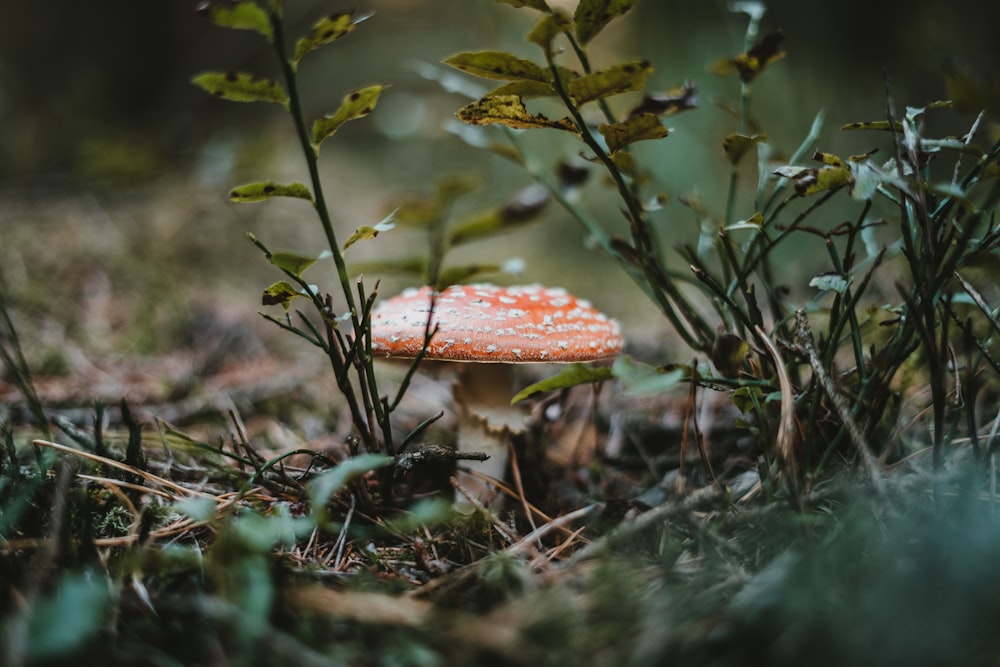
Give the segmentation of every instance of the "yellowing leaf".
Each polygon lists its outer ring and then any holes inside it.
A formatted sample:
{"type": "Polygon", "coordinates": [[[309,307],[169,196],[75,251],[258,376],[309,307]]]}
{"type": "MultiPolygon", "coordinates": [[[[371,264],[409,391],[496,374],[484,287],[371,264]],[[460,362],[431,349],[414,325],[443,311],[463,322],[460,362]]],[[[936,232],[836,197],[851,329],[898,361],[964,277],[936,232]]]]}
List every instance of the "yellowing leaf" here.
{"type": "Polygon", "coordinates": [[[750,345],[738,335],[726,332],[722,332],[714,341],[711,353],[712,363],[724,377],[733,378],[737,376],[740,368],[749,355],[750,345]]]}
{"type": "Polygon", "coordinates": [[[355,19],[353,12],[345,12],[324,17],[314,24],[309,35],[301,38],[297,41],[293,61],[296,66],[305,55],[323,45],[334,41],[354,30],[357,24],[371,16],[371,14],[365,14],[355,19]]]}
{"type": "Polygon", "coordinates": [[[626,14],[639,0],[580,0],[574,15],[574,20],[577,37],[581,44],[586,45],[612,20],[626,14]]]}
{"type": "Polygon", "coordinates": [[[215,96],[232,101],[245,102],[265,101],[279,103],[287,107],[288,98],[285,92],[277,82],[269,79],[257,78],[247,73],[204,72],[194,77],[191,82],[215,96]]]}
{"type": "Polygon", "coordinates": [[[270,42],[273,38],[273,31],[266,12],[252,2],[240,2],[227,5],[205,3],[198,11],[207,16],[214,23],[220,26],[235,29],[245,29],[255,31],[265,36],[270,42]]]}
{"type": "Polygon", "coordinates": [[[577,133],[575,125],[567,118],[553,121],[541,114],[532,115],[526,109],[520,97],[512,95],[502,95],[498,96],[487,96],[460,109],[456,114],[458,118],[464,122],[477,125],[498,124],[520,129],[543,128],[559,129],[577,133]]]}
{"type": "Polygon", "coordinates": [[[774,170],[774,174],[794,180],[796,193],[801,196],[807,196],[827,190],[838,188],[851,182],[851,173],[849,169],[841,167],[832,167],[828,166],[820,169],[801,167],[781,167],[774,170]]]}
{"type": "Polygon", "coordinates": [[[813,154],[813,159],[829,166],[838,167],[844,167],[844,161],[839,157],[833,154],[817,151],[813,154]]]}
{"type": "Polygon", "coordinates": [[[615,124],[603,124],[598,127],[599,132],[603,135],[608,146],[609,152],[613,154],[632,143],[644,140],[660,139],[668,136],[669,132],[662,124],[659,118],[653,114],[641,114],[615,124]]]}
{"type": "Polygon", "coordinates": [[[561,11],[557,11],[550,14],[544,15],[529,32],[526,38],[528,42],[534,43],[541,47],[546,54],[552,54],[552,43],[557,36],[572,27],[572,21],[569,16],[561,11]]]}
{"type": "Polygon", "coordinates": [[[356,242],[376,238],[380,233],[392,230],[395,226],[393,220],[396,213],[395,210],[374,226],[367,225],[363,225],[356,230],[347,240],[344,244],[343,249],[345,251],[356,242]]]}
{"type": "Polygon", "coordinates": [[[332,135],[345,123],[365,116],[371,113],[374,109],[381,93],[387,87],[383,85],[372,85],[352,92],[345,96],[341,105],[335,113],[316,120],[313,125],[312,134],[312,141],[317,146],[332,135]]]}
{"type": "Polygon", "coordinates": [[[498,51],[479,51],[458,53],[444,60],[443,63],[460,70],[484,78],[504,80],[529,80],[543,82],[548,82],[548,70],[529,60],[523,59],[506,52],[498,51]]]}
{"type": "Polygon", "coordinates": [[[736,71],[744,83],[749,83],[755,78],[767,67],[785,56],[785,52],[780,50],[779,46],[783,38],[783,33],[779,30],[766,35],[747,52],[726,60],[719,61],[710,67],[710,71],[716,74],[727,74],[736,71]]]}
{"type": "Polygon", "coordinates": [[[755,135],[747,136],[733,133],[727,136],[723,142],[723,148],[727,157],[731,164],[736,165],[742,158],[748,149],[759,142],[766,141],[766,135],[755,135]]]}
{"type": "Polygon", "coordinates": [[[281,184],[270,182],[258,182],[234,187],[229,194],[229,200],[244,203],[260,202],[275,197],[290,197],[303,199],[312,202],[312,194],[308,187],[301,183],[281,184]]]}
{"type": "Polygon", "coordinates": [[[271,305],[282,305],[286,311],[289,309],[290,303],[293,299],[304,295],[298,291],[295,287],[286,281],[278,281],[267,287],[264,291],[262,297],[262,305],[266,306],[271,305]]]}
{"type": "Polygon", "coordinates": [[[581,76],[569,82],[568,87],[568,93],[578,105],[609,96],[636,90],[641,90],[645,85],[646,79],[653,69],[652,65],[647,59],[619,64],[609,68],[581,76]]]}

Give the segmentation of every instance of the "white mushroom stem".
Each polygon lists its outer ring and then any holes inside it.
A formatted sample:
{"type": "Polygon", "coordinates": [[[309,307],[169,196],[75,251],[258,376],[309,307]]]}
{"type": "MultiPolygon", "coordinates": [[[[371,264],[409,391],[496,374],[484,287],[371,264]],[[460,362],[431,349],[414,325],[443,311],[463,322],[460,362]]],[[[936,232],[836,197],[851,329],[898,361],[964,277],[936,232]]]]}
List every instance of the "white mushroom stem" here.
{"type": "MultiPolygon", "coordinates": [[[[503,495],[482,476],[487,476],[501,481],[506,478],[511,436],[524,432],[527,416],[521,408],[510,404],[513,372],[511,365],[492,363],[467,363],[462,365],[454,386],[454,393],[459,414],[457,451],[462,452],[482,452],[490,457],[484,461],[464,460],[459,465],[478,474],[473,474],[458,470],[457,475],[458,481],[471,495],[487,505],[498,507],[503,495]]],[[[457,493],[456,501],[461,507],[464,499],[457,493]]]]}

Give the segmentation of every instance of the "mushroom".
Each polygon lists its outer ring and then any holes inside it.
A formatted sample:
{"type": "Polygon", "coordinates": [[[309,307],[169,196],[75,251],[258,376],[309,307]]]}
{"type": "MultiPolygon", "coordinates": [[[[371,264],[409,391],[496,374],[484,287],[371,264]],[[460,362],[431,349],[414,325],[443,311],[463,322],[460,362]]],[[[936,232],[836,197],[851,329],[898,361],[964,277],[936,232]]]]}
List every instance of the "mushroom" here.
{"type": "MultiPolygon", "coordinates": [[[[453,390],[459,409],[458,452],[482,452],[490,456],[485,462],[468,462],[468,468],[491,478],[503,479],[507,465],[509,436],[524,430],[525,414],[518,407],[509,405],[513,382],[511,364],[587,362],[618,356],[623,342],[617,322],[562,289],[536,285],[503,287],[486,284],[453,285],[436,294],[431,325],[435,332],[428,344],[425,359],[466,362],[459,371],[453,390]]],[[[376,356],[414,358],[424,346],[432,295],[430,287],[412,288],[379,303],[371,317],[371,349],[376,356]]],[[[459,483],[480,501],[487,502],[491,491],[479,476],[458,472],[459,483]]]]}

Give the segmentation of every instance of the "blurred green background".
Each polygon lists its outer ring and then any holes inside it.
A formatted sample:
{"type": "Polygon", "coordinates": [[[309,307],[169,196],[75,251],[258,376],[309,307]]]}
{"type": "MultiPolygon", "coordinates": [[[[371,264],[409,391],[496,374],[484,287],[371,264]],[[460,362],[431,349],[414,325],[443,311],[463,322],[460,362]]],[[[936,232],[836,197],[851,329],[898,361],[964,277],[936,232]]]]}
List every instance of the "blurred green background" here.
{"type": "MultiPolygon", "coordinates": [[[[106,0],[100,3],[4,3],[0,9],[0,271],[20,311],[47,323],[40,338],[86,338],[88,346],[156,353],[190,336],[205,311],[258,327],[259,291],[278,276],[243,237],[250,230],[272,246],[316,253],[323,248],[321,234],[307,207],[294,201],[242,207],[225,201],[229,186],[252,180],[306,180],[288,118],[275,105],[238,105],[209,98],[188,82],[202,69],[245,70],[273,76],[277,73],[267,45],[253,33],[222,30],[197,15],[194,1],[106,0]]],[[[375,14],[352,34],[304,61],[300,75],[310,117],[332,110],[352,88],[378,82],[391,84],[372,117],[346,126],[324,149],[321,165],[342,239],[359,225],[376,223],[406,192],[431,190],[437,181],[455,173],[475,176],[482,186],[459,206],[459,213],[501,202],[530,181],[516,166],[465,144],[447,129],[455,110],[466,101],[416,73],[420,63],[435,63],[460,50],[504,49],[535,58],[537,49],[522,39],[537,14],[488,0],[370,0],[353,3],[288,0],[289,32],[304,33],[319,14],[352,9],[375,14]]],[[[787,56],[755,82],[752,114],[780,154],[793,152],[821,108],[828,115],[820,148],[845,154],[865,152],[878,143],[871,137],[837,132],[842,123],[885,117],[884,69],[897,105],[920,105],[945,96],[941,64],[949,59],[989,77],[1000,58],[1000,4],[986,0],[811,3],[777,0],[770,2],[763,30],[784,29],[787,56]]],[[[694,194],[718,217],[729,177],[720,139],[736,127],[729,111],[738,93],[736,78],[708,74],[707,65],[741,50],[746,17],[729,11],[725,3],[642,0],[630,16],[615,23],[593,43],[593,61],[599,66],[621,58],[648,57],[657,66],[648,88],[667,89],[690,79],[698,83],[700,107],[667,120],[674,132],[666,141],[639,145],[637,152],[652,174],[650,193],[664,191],[672,200],[660,219],[669,243],[696,238],[697,222],[677,198],[694,194]]],[[[585,248],[580,231],[564,212],[550,206],[541,224],[497,242],[469,246],[462,259],[499,261],[517,255],[527,260],[523,280],[557,282],[594,300],[650,340],[667,334],[662,321],[612,264],[585,248]]],[[[568,138],[541,131],[531,136],[535,158],[549,166],[579,150],[568,138]]],[[[414,238],[401,230],[350,252],[351,260],[414,249],[414,238]]],[[[621,226],[617,202],[608,190],[592,183],[584,201],[614,228],[621,226]]],[[[383,291],[392,292],[405,282],[388,278],[383,291]]],[[[973,118],[968,117],[949,130],[962,133],[973,118]]],[[[746,198],[736,216],[750,216],[746,198]]]]}

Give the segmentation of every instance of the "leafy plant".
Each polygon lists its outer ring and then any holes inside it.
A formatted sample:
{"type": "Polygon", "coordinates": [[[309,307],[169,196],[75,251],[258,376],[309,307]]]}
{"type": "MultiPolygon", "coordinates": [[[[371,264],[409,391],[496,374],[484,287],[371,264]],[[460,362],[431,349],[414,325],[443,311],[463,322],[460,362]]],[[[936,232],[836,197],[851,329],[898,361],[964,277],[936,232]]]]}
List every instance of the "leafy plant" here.
{"type": "Polygon", "coordinates": [[[309,184],[263,181],[237,186],[230,191],[230,200],[249,204],[286,196],[311,203],[325,235],[329,248],[317,256],[285,251],[273,251],[251,234],[250,239],[287,278],[269,285],[263,292],[263,305],[283,305],[285,317],[265,316],[271,321],[318,347],[327,356],[339,389],[347,403],[361,446],[355,450],[394,455],[398,453],[389,418],[394,403],[380,393],[371,359],[369,318],[377,292],[367,290],[362,280],[353,282],[343,253],[351,244],[374,237],[390,226],[388,220],[374,226],[362,226],[343,244],[339,241],[320,177],[318,158],[321,147],[347,123],[365,117],[374,110],[385,85],[374,84],[347,93],[337,110],[306,123],[296,76],[306,56],[348,35],[369,16],[345,12],[323,17],[292,44],[286,39],[282,0],[272,0],[263,6],[253,2],[207,3],[201,9],[211,20],[222,27],[254,31],[271,44],[280,66],[281,82],[242,72],[205,72],[194,77],[192,82],[219,98],[241,102],[270,102],[282,105],[291,117],[309,176],[309,184]],[[305,273],[319,260],[330,258],[334,262],[337,291],[335,296],[306,281],[305,273]],[[296,320],[290,314],[292,300],[302,297],[310,303],[315,320],[300,310],[295,310],[296,320]]]}
{"type": "MultiPolygon", "coordinates": [[[[996,326],[996,311],[962,274],[994,262],[1000,238],[995,222],[1000,186],[995,178],[1000,142],[982,150],[974,143],[981,115],[963,137],[931,138],[924,134],[924,116],[953,105],[947,101],[897,114],[890,100],[886,121],[854,123],[843,129],[886,131],[892,138],[892,156],[880,164],[869,154],[844,158],[817,150],[823,116],[818,115],[808,136],[784,164],[773,164],[778,150],[750,117],[752,82],[783,56],[781,31],[760,34],[766,7],[758,2],[735,2],[733,10],[748,16],[743,52],[712,65],[714,74],[737,74],[739,89],[735,131],[723,138],[720,147],[732,166],[723,212],[708,211],[690,197],[686,200],[698,216],[713,220],[700,240],[676,248],[689,265],[682,270],[672,266],[654,220],[662,214],[657,199],[642,193],[648,180],[631,148],[638,141],[663,141],[669,136],[661,118],[696,107],[696,86],[690,82],[667,92],[645,93],[642,101],[611,108],[621,94],[643,91],[652,66],[648,60],[629,60],[604,66],[592,66],[587,47],[609,23],[627,14],[636,2],[582,0],[572,15],[541,2],[503,1],[540,14],[526,38],[542,50],[541,62],[500,51],[461,52],[444,60],[445,65],[502,84],[456,112],[465,124],[502,126],[512,154],[581,225],[596,247],[615,260],[657,307],[688,347],[711,360],[672,377],[715,389],[728,389],[739,409],[752,414],[753,427],[793,491],[816,477],[833,455],[849,443],[877,486],[879,462],[892,454],[890,435],[895,425],[889,408],[898,408],[897,375],[919,354],[930,387],[934,460],[939,466],[948,434],[962,425],[948,406],[962,400],[971,411],[985,372],[1000,370],[989,348],[996,326]],[[571,134],[582,142],[586,159],[605,170],[617,194],[628,225],[628,237],[612,234],[564,192],[556,173],[538,167],[527,141],[513,130],[546,129],[571,134]],[[830,265],[808,283],[819,292],[807,303],[797,302],[777,278],[791,261],[782,252],[791,238],[810,239],[821,241],[830,265]],[[757,152],[757,186],[753,202],[739,201],[737,183],[748,176],[747,157],[757,152]],[[852,221],[832,223],[824,214],[831,199],[846,196],[857,211],[852,221]],[[537,97],[556,101],[560,113],[535,113],[527,107],[537,97]],[[889,219],[875,217],[876,198],[890,202],[889,219]],[[937,165],[950,155],[957,156],[943,181],[937,165]],[[895,275],[893,289],[880,290],[881,275],[895,275]],[[810,332],[815,320],[826,324],[818,339],[810,332]],[[880,241],[874,231],[888,226],[890,239],[880,241]],[[702,301],[711,305],[713,318],[703,313],[702,301]],[[811,156],[820,166],[803,164],[811,156]]],[[[527,391],[551,389],[606,378],[565,373],[527,391]]],[[[625,360],[616,365],[615,375],[636,382],[636,365],[625,360]]],[[[970,412],[965,426],[977,452],[978,421],[970,412]]],[[[642,373],[649,378],[679,368],[675,362],[642,373]]],[[[992,98],[966,93],[966,100],[992,98]]]]}

